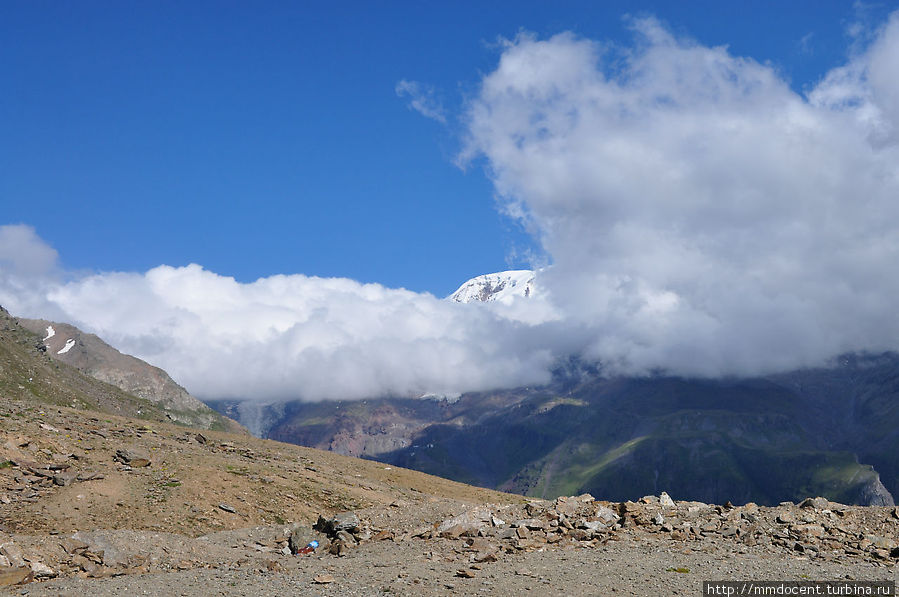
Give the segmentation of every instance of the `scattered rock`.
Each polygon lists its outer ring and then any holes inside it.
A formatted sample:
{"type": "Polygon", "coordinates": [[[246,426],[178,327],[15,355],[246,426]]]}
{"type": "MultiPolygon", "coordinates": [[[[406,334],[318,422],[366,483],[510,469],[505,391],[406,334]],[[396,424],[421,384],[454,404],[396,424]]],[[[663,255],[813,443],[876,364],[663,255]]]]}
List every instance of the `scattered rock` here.
{"type": "Polygon", "coordinates": [[[232,513],[236,514],[236,509],[232,506],[226,503],[218,503],[218,508],[226,512],[232,513]]]}
{"type": "Polygon", "coordinates": [[[320,574],[313,577],[313,582],[316,584],[330,584],[335,582],[334,576],[330,574],[320,574]]]}

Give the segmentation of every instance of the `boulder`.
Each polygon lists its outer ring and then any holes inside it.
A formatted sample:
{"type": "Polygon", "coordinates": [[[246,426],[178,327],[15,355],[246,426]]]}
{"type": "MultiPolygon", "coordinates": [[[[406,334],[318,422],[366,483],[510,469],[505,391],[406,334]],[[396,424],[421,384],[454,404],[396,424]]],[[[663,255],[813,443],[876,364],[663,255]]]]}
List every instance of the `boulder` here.
{"type": "Polygon", "coordinates": [[[291,554],[297,554],[299,550],[307,546],[315,538],[314,533],[311,527],[304,527],[300,526],[293,529],[289,537],[288,544],[291,554]]]}
{"type": "Polygon", "coordinates": [[[13,568],[19,568],[25,566],[25,561],[23,551],[14,543],[8,542],[0,545],[0,554],[6,557],[13,568]]]}
{"type": "Polygon", "coordinates": [[[351,533],[357,529],[360,525],[360,521],[357,515],[353,512],[344,512],[326,520],[323,516],[320,516],[313,529],[333,537],[340,531],[346,531],[351,533]]]}
{"type": "Polygon", "coordinates": [[[436,529],[437,533],[440,534],[454,527],[459,527],[459,535],[468,534],[472,534],[476,535],[483,529],[485,530],[493,526],[493,517],[491,511],[485,507],[477,507],[466,511],[459,515],[443,521],[436,529]]]}
{"type": "Polygon", "coordinates": [[[129,449],[118,449],[115,454],[114,459],[123,464],[136,468],[149,466],[151,463],[149,456],[145,453],[129,449]]]}

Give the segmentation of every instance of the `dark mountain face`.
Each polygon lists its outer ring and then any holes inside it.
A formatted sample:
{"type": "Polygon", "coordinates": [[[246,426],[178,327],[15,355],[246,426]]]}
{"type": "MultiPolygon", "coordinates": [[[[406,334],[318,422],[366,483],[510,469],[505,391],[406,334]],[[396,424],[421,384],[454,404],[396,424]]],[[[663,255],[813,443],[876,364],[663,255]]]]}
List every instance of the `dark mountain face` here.
{"type": "MultiPolygon", "coordinates": [[[[381,399],[356,402],[289,403],[275,406],[252,406],[268,423],[261,431],[266,437],[379,460],[478,485],[547,498],[589,492],[600,499],[627,500],[664,490],[677,497],[715,503],[726,502],[772,504],[819,494],[843,503],[890,504],[899,488],[899,356],[889,355],[843,357],[833,368],[808,370],[757,379],[695,380],[666,377],[634,378],[604,378],[597,372],[564,373],[549,386],[465,395],[455,403],[420,400],[381,399]]],[[[240,407],[234,403],[213,405],[226,414],[239,415],[240,407]]]]}

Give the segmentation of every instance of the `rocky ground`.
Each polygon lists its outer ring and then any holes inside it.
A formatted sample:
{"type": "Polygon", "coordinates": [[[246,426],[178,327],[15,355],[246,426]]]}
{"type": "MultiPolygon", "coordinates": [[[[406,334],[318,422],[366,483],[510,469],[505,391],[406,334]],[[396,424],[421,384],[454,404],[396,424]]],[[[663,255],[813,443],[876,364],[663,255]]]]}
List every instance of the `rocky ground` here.
{"type": "Polygon", "coordinates": [[[0,405],[0,583],[13,594],[42,595],[244,595],[277,594],[364,595],[386,594],[429,595],[469,594],[602,595],[699,594],[703,579],[839,580],[844,579],[896,580],[899,557],[899,509],[843,506],[819,498],[773,507],[714,505],[673,500],[665,494],[622,503],[596,501],[589,495],[546,501],[488,491],[365,460],[242,436],[131,420],[79,409],[38,407],[27,401],[9,400],[0,405]],[[315,539],[320,545],[309,554],[294,553],[315,539]]]}

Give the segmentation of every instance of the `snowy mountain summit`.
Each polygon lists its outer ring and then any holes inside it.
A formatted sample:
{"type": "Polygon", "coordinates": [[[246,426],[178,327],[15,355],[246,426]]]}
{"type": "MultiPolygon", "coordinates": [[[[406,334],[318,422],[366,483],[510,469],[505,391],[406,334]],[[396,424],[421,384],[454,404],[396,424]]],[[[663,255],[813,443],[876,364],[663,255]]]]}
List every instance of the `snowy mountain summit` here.
{"type": "Polygon", "coordinates": [[[478,276],[469,280],[463,284],[447,298],[455,302],[465,303],[476,302],[496,302],[509,303],[517,297],[533,297],[534,288],[535,272],[531,270],[511,270],[478,276]]]}

